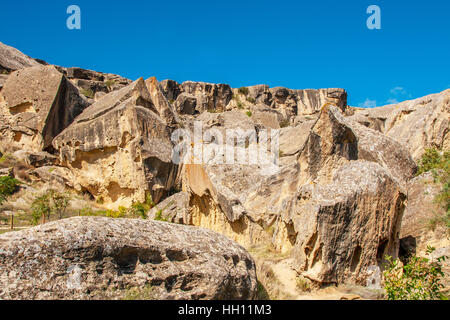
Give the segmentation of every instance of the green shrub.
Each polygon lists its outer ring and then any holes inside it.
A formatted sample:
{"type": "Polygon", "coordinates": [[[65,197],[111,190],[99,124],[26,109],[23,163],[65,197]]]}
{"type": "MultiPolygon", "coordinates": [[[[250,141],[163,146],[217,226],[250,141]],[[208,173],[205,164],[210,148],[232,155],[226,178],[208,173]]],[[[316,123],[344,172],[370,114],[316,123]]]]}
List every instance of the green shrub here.
{"type": "Polygon", "coordinates": [[[417,170],[417,175],[439,168],[440,165],[442,161],[441,155],[439,154],[438,150],[434,148],[429,148],[431,149],[426,149],[425,152],[422,157],[419,161],[418,172],[417,170]]]}
{"type": "Polygon", "coordinates": [[[249,89],[246,87],[242,87],[238,89],[238,92],[244,95],[248,95],[249,93],[249,89]]]}
{"type": "Polygon", "coordinates": [[[252,112],[251,111],[247,111],[246,113],[248,117],[251,117],[252,116],[252,112]]]}
{"type": "MultiPolygon", "coordinates": [[[[440,291],[445,287],[441,282],[444,275],[442,268],[442,262],[446,260],[446,256],[439,257],[434,261],[427,258],[423,258],[415,256],[411,257],[408,263],[402,266],[399,259],[393,260],[392,257],[386,256],[388,264],[384,272],[384,287],[388,300],[428,300],[445,299],[445,296],[440,291]]],[[[435,249],[429,246],[427,250],[427,255],[430,255],[435,249]]]]}
{"type": "Polygon", "coordinates": [[[157,210],[155,215],[154,220],[159,221],[167,222],[167,219],[163,218],[162,214],[163,212],[163,210],[157,210]]]}
{"type": "Polygon", "coordinates": [[[90,89],[82,89],[81,91],[81,95],[82,93],[85,97],[93,99],[91,98],[94,98],[94,94],[95,95],[93,91],[90,89]]]}
{"type": "Polygon", "coordinates": [[[38,224],[40,219],[42,218],[44,223],[46,219],[49,220],[52,211],[51,208],[49,195],[46,193],[36,198],[33,202],[31,206],[32,214],[33,224],[37,225],[38,224]]]}
{"type": "Polygon", "coordinates": [[[107,80],[105,83],[107,87],[111,88],[112,87],[116,84],[116,81],[112,80],[107,80]]]}
{"type": "Polygon", "coordinates": [[[418,174],[430,171],[432,172],[435,182],[441,184],[442,188],[439,194],[435,197],[435,201],[444,211],[444,215],[437,213],[429,222],[429,226],[433,229],[439,224],[445,225],[450,234],[450,152],[446,151],[441,155],[436,148],[426,149],[426,150],[419,162],[418,174]]]}
{"type": "Polygon", "coordinates": [[[151,285],[146,285],[142,287],[134,287],[127,289],[124,296],[124,300],[155,300],[155,294],[151,285]]]}
{"type": "Polygon", "coordinates": [[[20,183],[18,180],[13,178],[9,176],[3,176],[1,177],[0,178],[0,205],[2,205],[4,201],[16,191],[17,187],[20,183]]]}

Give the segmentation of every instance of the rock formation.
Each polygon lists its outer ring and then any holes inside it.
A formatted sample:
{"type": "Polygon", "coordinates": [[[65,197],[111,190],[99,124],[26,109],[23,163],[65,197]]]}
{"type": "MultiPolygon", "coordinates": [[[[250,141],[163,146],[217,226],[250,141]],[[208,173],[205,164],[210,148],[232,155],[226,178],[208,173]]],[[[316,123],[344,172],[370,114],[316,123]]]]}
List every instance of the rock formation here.
{"type": "Polygon", "coordinates": [[[83,69],[45,65],[0,44],[0,93],[0,152],[21,162],[21,166],[4,165],[1,173],[21,178],[23,171],[27,182],[38,181],[88,194],[106,209],[132,206],[144,201],[150,207],[149,194],[155,205],[148,213],[150,219],[196,226],[187,227],[141,221],[76,218],[0,237],[0,298],[94,298],[121,298],[131,289],[149,284],[157,298],[252,298],[255,290],[254,264],[245,251],[233,242],[200,227],[218,232],[248,248],[269,246],[290,262],[282,261],[278,265],[296,269],[289,272],[318,285],[350,283],[365,284],[370,281],[380,284],[382,263],[386,254],[396,257],[414,244],[418,251],[434,241],[441,243],[439,250],[448,250],[448,244],[439,242],[439,236],[429,237],[420,221],[427,217],[431,200],[422,194],[438,192],[428,184],[429,176],[416,177],[417,162],[427,147],[449,150],[450,90],[418,99],[373,109],[347,107],[347,93],[343,88],[295,90],[264,85],[234,88],[228,85],[188,81],[180,84],[171,80],[157,81],[155,77],[133,81],[115,75],[83,69]],[[174,153],[180,145],[185,152],[185,163],[174,162],[174,153]],[[229,148],[234,150],[234,163],[226,162],[229,148]],[[177,140],[173,136],[179,128],[186,135],[177,140]],[[201,137],[193,137],[201,123],[201,137]],[[230,129],[241,130],[237,137],[230,129]],[[35,273],[26,268],[36,265],[35,273]]]}
{"type": "Polygon", "coordinates": [[[80,96],[77,88],[62,74],[54,66],[37,66],[16,71],[9,76],[1,92],[0,104],[2,105],[0,115],[2,121],[0,129],[1,135],[0,140],[4,150],[13,151],[17,150],[38,151],[51,149],[53,139],[64,129],[88,106],[88,102],[80,96]]]}
{"type": "Polygon", "coordinates": [[[128,86],[107,95],[89,107],[68,127],[59,135],[53,141],[54,148],[59,152],[61,163],[69,168],[75,174],[77,183],[96,198],[102,198],[107,203],[113,203],[116,207],[120,205],[129,206],[134,201],[145,201],[147,192],[151,194],[154,201],[158,202],[175,186],[177,175],[177,165],[173,164],[171,159],[172,151],[172,143],[170,139],[170,131],[158,112],[160,108],[155,105],[143,79],[139,79],[128,86]]]}
{"type": "Polygon", "coordinates": [[[205,229],[158,222],[137,220],[77,217],[51,223],[27,230],[0,236],[0,299],[125,299],[129,293],[146,291],[147,298],[160,299],[250,299],[254,297],[256,286],[255,265],[250,255],[240,246],[223,236],[205,229]]]}
{"type": "Polygon", "coordinates": [[[425,149],[433,147],[445,150],[450,149],[450,89],[437,94],[430,95],[417,99],[403,102],[393,105],[368,109],[356,108],[349,108],[347,111],[353,119],[386,135],[396,140],[407,147],[413,158],[417,161],[422,155],[425,149]]]}
{"type": "Polygon", "coordinates": [[[18,50],[12,47],[6,45],[0,42],[0,73],[10,73],[10,72],[29,67],[37,66],[41,65],[37,61],[27,56],[18,50]]]}

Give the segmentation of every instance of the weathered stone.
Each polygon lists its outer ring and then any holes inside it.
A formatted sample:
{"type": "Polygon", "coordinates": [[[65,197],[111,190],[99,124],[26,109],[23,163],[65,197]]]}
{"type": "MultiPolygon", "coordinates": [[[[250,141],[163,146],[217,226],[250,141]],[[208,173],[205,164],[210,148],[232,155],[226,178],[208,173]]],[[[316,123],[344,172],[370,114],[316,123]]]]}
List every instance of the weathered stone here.
{"type": "Polygon", "coordinates": [[[194,115],[194,114],[196,110],[197,99],[191,94],[185,93],[181,93],[175,102],[175,107],[178,113],[181,114],[194,115]]]}
{"type": "Polygon", "coordinates": [[[80,79],[98,81],[102,82],[106,79],[105,78],[103,74],[95,71],[83,69],[81,68],[72,67],[67,69],[67,75],[69,79],[80,79]]]}
{"type": "Polygon", "coordinates": [[[149,217],[154,219],[154,218],[159,216],[163,219],[170,222],[183,224],[187,224],[189,208],[188,200],[189,200],[188,194],[185,192],[179,192],[167,198],[163,201],[150,210],[149,217]]]}
{"type": "Polygon", "coordinates": [[[27,56],[18,50],[12,47],[6,45],[0,42],[0,73],[5,72],[10,72],[25,68],[41,65],[37,61],[27,56]]]}
{"type": "Polygon", "coordinates": [[[155,77],[153,77],[146,80],[146,85],[151,97],[153,104],[156,108],[160,116],[165,122],[168,125],[174,125],[178,122],[176,116],[175,112],[173,111],[171,106],[166,98],[163,93],[162,88],[158,82],[155,77]]]}
{"type": "Polygon", "coordinates": [[[59,161],[58,157],[53,155],[46,152],[31,152],[23,150],[20,150],[13,153],[13,157],[18,160],[30,166],[37,167],[58,165],[59,161]]]}
{"type": "Polygon", "coordinates": [[[450,149],[450,89],[437,94],[427,96],[414,100],[402,102],[394,105],[367,109],[357,108],[349,108],[350,117],[364,125],[378,130],[388,136],[396,140],[408,148],[414,160],[419,160],[426,148],[435,147],[445,150],[450,149]]]}
{"type": "Polygon", "coordinates": [[[37,152],[51,148],[52,140],[78,116],[88,105],[87,101],[81,97],[75,86],[62,74],[52,66],[39,66],[16,71],[9,76],[1,92],[4,102],[0,109],[3,122],[0,127],[2,149],[11,151],[24,150],[37,152]]]}
{"type": "Polygon", "coordinates": [[[178,97],[182,92],[182,88],[180,84],[173,80],[164,80],[160,82],[161,86],[166,97],[169,101],[176,101],[178,97]]]}
{"type": "Polygon", "coordinates": [[[35,177],[41,181],[46,182],[54,188],[59,188],[62,190],[66,188],[69,188],[81,191],[82,189],[80,185],[76,184],[76,178],[70,169],[64,167],[49,165],[51,166],[44,166],[31,170],[30,174],[35,177]]]}
{"type": "Polygon", "coordinates": [[[252,299],[256,289],[255,265],[249,254],[240,246],[223,236],[204,229],[152,221],[90,217],[76,217],[46,224],[27,230],[0,235],[0,299],[126,299],[130,292],[138,293],[134,298],[139,298],[139,293],[144,291],[147,299],[252,299]]]}
{"type": "Polygon", "coordinates": [[[184,92],[194,95],[197,99],[196,106],[197,104],[197,109],[200,113],[207,110],[212,110],[221,112],[225,110],[232,97],[232,91],[229,85],[223,84],[215,84],[200,82],[186,81],[181,86],[184,92]]]}
{"type": "Polygon", "coordinates": [[[9,75],[0,74],[0,91],[1,91],[6,81],[9,76],[9,75]]]}
{"type": "MultiPolygon", "coordinates": [[[[373,155],[371,161],[359,160],[359,150],[370,150],[365,144],[365,138],[358,139],[363,130],[371,130],[364,127],[353,130],[353,124],[345,120],[337,107],[329,106],[322,109],[319,119],[307,125],[303,134],[303,146],[297,145],[292,152],[297,155],[298,160],[280,167],[278,172],[270,173],[269,166],[259,165],[231,165],[187,164],[184,170],[184,186],[190,195],[190,208],[189,223],[209,228],[222,233],[247,246],[271,241],[280,252],[292,252],[297,271],[315,282],[322,283],[353,281],[365,283],[368,268],[374,265],[380,265],[385,254],[395,255],[398,249],[400,220],[406,198],[405,194],[397,179],[392,176],[383,159],[397,144],[389,139],[377,156],[373,155]]],[[[375,140],[380,138],[373,134],[375,140]]]]}
{"type": "Polygon", "coordinates": [[[133,201],[145,201],[147,192],[151,194],[156,203],[175,186],[178,166],[171,162],[172,148],[169,129],[158,113],[143,79],[141,78],[125,88],[108,94],[88,108],[77,118],[75,122],[54,139],[54,148],[59,152],[61,163],[71,169],[76,177],[76,182],[96,197],[102,197],[107,205],[114,207],[121,205],[130,206],[133,201]]]}

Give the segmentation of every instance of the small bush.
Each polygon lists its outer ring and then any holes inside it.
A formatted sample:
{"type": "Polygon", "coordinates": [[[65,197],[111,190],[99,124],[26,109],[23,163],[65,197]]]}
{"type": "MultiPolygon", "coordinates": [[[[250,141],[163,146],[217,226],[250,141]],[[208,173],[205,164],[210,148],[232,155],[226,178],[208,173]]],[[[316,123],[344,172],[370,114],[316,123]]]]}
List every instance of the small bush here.
{"type": "Polygon", "coordinates": [[[2,205],[4,201],[16,191],[17,187],[20,183],[18,180],[13,178],[9,176],[3,176],[1,177],[0,178],[0,205],[2,205]]]}
{"type": "Polygon", "coordinates": [[[155,300],[155,294],[153,291],[153,287],[150,285],[146,285],[143,287],[135,287],[127,289],[125,293],[124,300],[155,300]]]}
{"type": "Polygon", "coordinates": [[[290,121],[289,120],[285,120],[280,123],[280,128],[285,128],[289,126],[290,125],[290,121]]]}
{"type": "Polygon", "coordinates": [[[429,220],[429,226],[433,229],[439,224],[447,226],[447,230],[450,234],[450,152],[446,151],[441,155],[436,148],[426,149],[426,150],[419,162],[418,174],[430,171],[432,172],[435,182],[441,184],[442,189],[438,195],[434,199],[437,204],[444,210],[444,214],[436,213],[433,218],[429,220]]]}
{"type": "MultiPolygon", "coordinates": [[[[407,265],[401,266],[401,262],[397,259],[393,261],[392,257],[386,256],[388,264],[383,274],[385,279],[384,282],[384,288],[386,292],[388,300],[430,300],[445,299],[444,295],[440,291],[445,287],[441,282],[444,275],[442,268],[442,263],[448,257],[442,256],[433,261],[427,258],[423,258],[415,256],[411,257],[407,265]]],[[[427,255],[430,255],[435,249],[429,246],[427,250],[427,255]]]]}
{"type": "Polygon", "coordinates": [[[112,80],[107,80],[105,83],[107,87],[111,88],[112,87],[115,85],[116,85],[116,81],[112,80]]]}
{"type": "Polygon", "coordinates": [[[425,152],[420,160],[419,159],[419,164],[417,174],[418,175],[422,174],[422,173],[437,169],[441,166],[442,160],[441,156],[438,151],[438,150],[434,148],[429,148],[431,149],[426,149],[425,152]]]}
{"type": "Polygon", "coordinates": [[[249,89],[246,87],[242,87],[238,89],[238,92],[244,95],[248,95],[249,93],[249,89]]]}
{"type": "Polygon", "coordinates": [[[246,100],[249,102],[254,104],[255,102],[256,104],[256,100],[254,98],[250,97],[249,96],[246,100]]]}
{"type": "Polygon", "coordinates": [[[251,111],[247,111],[246,113],[248,117],[252,117],[252,112],[251,111]]]}
{"type": "Polygon", "coordinates": [[[82,89],[81,91],[81,95],[82,93],[85,97],[93,99],[91,98],[94,98],[94,94],[95,95],[93,91],[90,89],[82,89]]]}
{"type": "Polygon", "coordinates": [[[163,210],[157,210],[157,211],[154,218],[155,221],[159,221],[168,222],[167,219],[163,218],[162,214],[163,212],[163,210]]]}
{"type": "Polygon", "coordinates": [[[311,291],[311,286],[309,281],[304,278],[300,276],[296,278],[296,285],[297,289],[303,292],[307,292],[311,291]]]}

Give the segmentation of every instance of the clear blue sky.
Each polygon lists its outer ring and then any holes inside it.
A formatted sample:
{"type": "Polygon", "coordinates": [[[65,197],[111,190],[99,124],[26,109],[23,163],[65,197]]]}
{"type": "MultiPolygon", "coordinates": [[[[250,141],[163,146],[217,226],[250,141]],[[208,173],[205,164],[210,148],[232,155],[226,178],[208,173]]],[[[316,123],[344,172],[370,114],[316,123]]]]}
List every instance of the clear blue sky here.
{"type": "Polygon", "coordinates": [[[310,88],[343,87],[348,91],[350,105],[385,105],[389,99],[400,101],[442,91],[450,86],[450,0],[355,0],[287,1],[247,0],[207,1],[199,0],[93,1],[75,0],[5,1],[1,3],[0,41],[17,48],[32,57],[44,59],[50,63],[69,67],[75,66],[118,74],[132,79],[155,76],[160,80],[170,78],[180,82],[188,80],[230,84],[234,87],[261,84],[299,89],[310,88]],[[66,9],[71,3],[81,7],[82,29],[69,31],[66,27],[66,9]],[[382,30],[368,30],[366,9],[372,3],[381,7],[382,30]]]}

